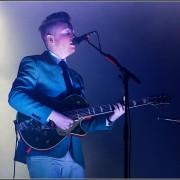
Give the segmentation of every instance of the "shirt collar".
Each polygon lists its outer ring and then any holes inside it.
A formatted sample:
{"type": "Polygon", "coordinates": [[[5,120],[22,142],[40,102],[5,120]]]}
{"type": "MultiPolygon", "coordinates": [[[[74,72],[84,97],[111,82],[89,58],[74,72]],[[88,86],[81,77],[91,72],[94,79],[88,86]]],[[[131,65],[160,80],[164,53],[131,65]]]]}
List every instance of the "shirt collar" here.
{"type": "MultiPolygon", "coordinates": [[[[48,50],[48,51],[52,57],[53,60],[58,64],[62,59],[58,56],[54,53],[52,51],[48,50]]],[[[66,59],[63,59],[65,61],[66,63],[66,59]]]]}

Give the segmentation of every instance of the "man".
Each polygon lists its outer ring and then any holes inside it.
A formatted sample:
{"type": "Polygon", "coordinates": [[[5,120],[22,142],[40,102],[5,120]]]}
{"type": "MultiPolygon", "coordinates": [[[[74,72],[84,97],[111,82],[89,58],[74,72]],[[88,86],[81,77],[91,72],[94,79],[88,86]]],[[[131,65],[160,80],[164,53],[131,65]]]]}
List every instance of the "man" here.
{"type": "MultiPolygon", "coordinates": [[[[15,155],[15,161],[26,163],[28,168],[30,177],[33,178],[84,178],[84,160],[79,137],[75,136],[70,136],[71,128],[76,125],[72,115],[70,116],[65,115],[62,110],[64,107],[58,109],[59,106],[54,103],[63,100],[71,95],[75,94],[83,98],[84,96],[84,86],[82,77],[76,71],[59,64],[66,62],[66,58],[75,52],[75,45],[73,45],[72,41],[74,37],[74,32],[70,17],[66,12],[58,12],[50,15],[43,21],[39,28],[43,40],[47,49],[44,53],[40,55],[28,56],[24,57],[21,62],[19,67],[18,74],[12,86],[12,88],[9,94],[9,103],[17,112],[17,118],[25,120],[32,119],[36,122],[38,122],[45,126],[48,124],[55,124],[59,130],[61,135],[64,133],[66,134],[60,142],[51,147],[39,149],[30,145],[23,136],[23,131],[21,134],[15,155]]],[[[96,116],[90,119],[79,122],[82,128],[87,132],[100,131],[110,131],[114,122],[124,113],[124,107],[119,103],[114,106],[113,113],[108,115],[96,116]]],[[[48,138],[43,145],[38,136],[31,142],[36,144],[37,146],[42,144],[43,147],[50,144],[49,139],[48,138]]],[[[31,131],[32,135],[27,134],[29,139],[33,138],[33,134],[36,131],[31,131]]],[[[44,138],[48,132],[42,130],[44,138]]],[[[67,111],[69,106],[67,104],[67,111]]]]}

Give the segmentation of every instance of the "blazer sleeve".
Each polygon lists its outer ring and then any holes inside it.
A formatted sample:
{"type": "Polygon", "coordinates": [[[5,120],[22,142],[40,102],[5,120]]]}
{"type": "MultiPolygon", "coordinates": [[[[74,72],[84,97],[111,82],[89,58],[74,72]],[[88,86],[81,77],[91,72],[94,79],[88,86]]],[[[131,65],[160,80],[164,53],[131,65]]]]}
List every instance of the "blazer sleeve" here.
{"type": "Polygon", "coordinates": [[[102,116],[91,117],[93,118],[86,120],[82,120],[81,125],[84,130],[89,133],[90,132],[101,131],[108,132],[114,127],[112,126],[107,126],[106,123],[106,117],[108,116],[104,115],[100,115],[102,116]]]}
{"type": "Polygon", "coordinates": [[[35,99],[33,95],[36,91],[36,89],[38,78],[38,67],[36,61],[31,57],[27,57],[23,58],[19,66],[18,73],[16,78],[9,93],[8,100],[9,104],[16,110],[21,113],[26,115],[46,125],[46,121],[53,109],[43,104],[35,99]]]}

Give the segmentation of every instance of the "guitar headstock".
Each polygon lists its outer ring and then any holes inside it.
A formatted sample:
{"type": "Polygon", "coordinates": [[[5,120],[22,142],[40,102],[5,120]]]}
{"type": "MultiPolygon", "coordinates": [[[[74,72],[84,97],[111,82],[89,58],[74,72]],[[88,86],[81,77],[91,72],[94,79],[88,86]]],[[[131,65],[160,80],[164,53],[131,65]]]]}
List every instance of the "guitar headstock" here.
{"type": "Polygon", "coordinates": [[[158,95],[150,96],[148,99],[150,105],[156,106],[167,105],[171,103],[171,97],[167,94],[160,94],[158,95]]]}

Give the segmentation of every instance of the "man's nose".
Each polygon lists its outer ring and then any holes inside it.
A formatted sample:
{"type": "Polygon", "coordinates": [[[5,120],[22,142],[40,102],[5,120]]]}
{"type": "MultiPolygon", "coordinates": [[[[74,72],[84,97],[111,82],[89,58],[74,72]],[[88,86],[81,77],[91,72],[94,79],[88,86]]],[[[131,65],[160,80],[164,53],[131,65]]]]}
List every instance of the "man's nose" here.
{"type": "Polygon", "coordinates": [[[75,36],[75,34],[73,32],[71,35],[71,41],[75,36]]]}

